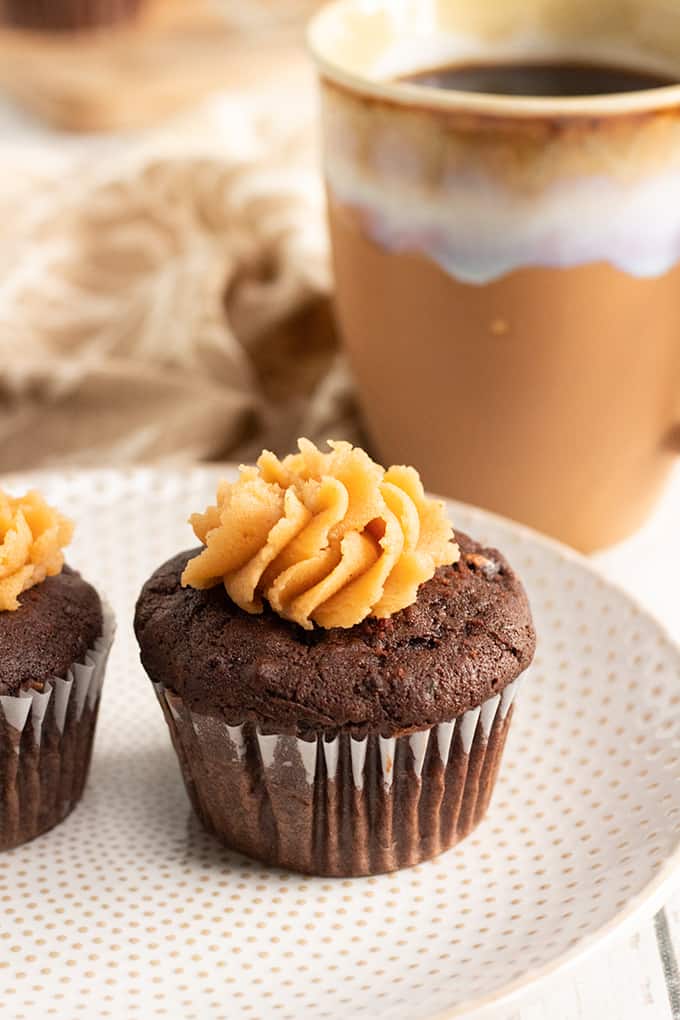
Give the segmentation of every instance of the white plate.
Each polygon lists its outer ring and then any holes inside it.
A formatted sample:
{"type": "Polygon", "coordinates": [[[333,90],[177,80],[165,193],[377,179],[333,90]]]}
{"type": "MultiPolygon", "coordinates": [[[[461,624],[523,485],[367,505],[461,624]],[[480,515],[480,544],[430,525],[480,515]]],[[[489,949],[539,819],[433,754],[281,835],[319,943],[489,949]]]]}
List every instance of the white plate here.
{"type": "MultiPolygon", "coordinates": [[[[517,526],[468,507],[452,506],[454,524],[501,548],[521,574],[531,597],[539,638],[539,653],[521,693],[496,794],[488,817],[463,845],[423,866],[382,877],[327,881],[273,871],[222,850],[192,817],[155,695],[140,666],[130,624],[135,596],[144,578],[167,556],[193,543],[186,516],[212,499],[219,471],[203,468],[181,472],[145,470],[33,476],[52,500],[79,520],[71,560],[105,593],[118,613],[119,633],[105,687],[93,772],[84,801],[69,819],[53,832],[2,857],[0,941],[3,1020],[77,1020],[77,1016],[246,1020],[450,1017],[508,996],[598,944],[604,936],[655,908],[667,894],[680,843],[680,653],[653,619],[596,574],[584,559],[517,526]]],[[[26,478],[4,479],[14,492],[27,485],[26,478]]]]}

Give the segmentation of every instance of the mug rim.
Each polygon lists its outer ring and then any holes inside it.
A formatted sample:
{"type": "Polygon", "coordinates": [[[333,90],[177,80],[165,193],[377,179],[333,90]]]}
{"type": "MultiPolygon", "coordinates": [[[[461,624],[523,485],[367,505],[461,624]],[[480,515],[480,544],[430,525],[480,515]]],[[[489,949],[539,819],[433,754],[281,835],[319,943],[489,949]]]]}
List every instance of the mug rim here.
{"type": "MultiPolygon", "coordinates": [[[[444,89],[398,80],[379,80],[347,70],[330,53],[326,37],[334,22],[339,20],[345,11],[365,9],[365,0],[331,0],[314,15],[307,25],[306,34],[307,48],[321,76],[344,88],[363,95],[401,106],[435,109],[446,112],[460,112],[491,116],[520,117],[550,116],[560,118],[643,114],[680,106],[680,83],[635,91],[587,96],[514,96],[492,93],[478,93],[457,89],[444,89]]],[[[390,0],[372,0],[372,10],[378,9],[390,0]]]]}

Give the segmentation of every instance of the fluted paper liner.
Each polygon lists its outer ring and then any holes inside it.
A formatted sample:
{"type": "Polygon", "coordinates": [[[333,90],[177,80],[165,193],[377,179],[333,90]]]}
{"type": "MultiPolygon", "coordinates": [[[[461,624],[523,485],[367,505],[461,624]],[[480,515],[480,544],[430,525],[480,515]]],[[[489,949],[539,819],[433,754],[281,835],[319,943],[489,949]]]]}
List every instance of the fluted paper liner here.
{"type": "Polygon", "coordinates": [[[306,740],[291,736],[264,733],[253,723],[230,726],[218,718],[191,712],[180,698],[162,684],[154,684],[178,756],[189,796],[202,822],[230,848],[279,867],[320,875],[355,876],[385,872],[419,863],[455,845],[475,827],[488,808],[512,714],[519,678],[497,695],[455,719],[424,730],[389,738],[372,735],[359,739],[346,734],[306,740]]]}
{"type": "Polygon", "coordinates": [[[73,663],[65,677],[52,677],[43,682],[42,689],[22,690],[17,696],[0,696],[0,850],[10,849],[44,833],[66,817],[81,797],[88,774],[101,691],[107,662],[115,630],[113,611],[104,603],[102,634],[80,662],[73,663]]]}

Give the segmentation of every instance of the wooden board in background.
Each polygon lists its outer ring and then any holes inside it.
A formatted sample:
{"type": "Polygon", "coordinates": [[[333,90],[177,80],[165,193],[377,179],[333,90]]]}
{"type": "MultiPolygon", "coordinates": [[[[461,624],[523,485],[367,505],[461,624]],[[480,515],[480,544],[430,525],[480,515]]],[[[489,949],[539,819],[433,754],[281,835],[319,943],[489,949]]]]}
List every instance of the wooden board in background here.
{"type": "Polygon", "coordinates": [[[122,129],[148,125],[218,89],[274,86],[278,78],[309,73],[304,48],[304,23],[317,5],[313,0],[281,0],[249,4],[237,0],[151,0],[136,21],[104,31],[62,34],[29,32],[6,28],[0,29],[0,87],[32,114],[61,129],[80,132],[122,129]]]}

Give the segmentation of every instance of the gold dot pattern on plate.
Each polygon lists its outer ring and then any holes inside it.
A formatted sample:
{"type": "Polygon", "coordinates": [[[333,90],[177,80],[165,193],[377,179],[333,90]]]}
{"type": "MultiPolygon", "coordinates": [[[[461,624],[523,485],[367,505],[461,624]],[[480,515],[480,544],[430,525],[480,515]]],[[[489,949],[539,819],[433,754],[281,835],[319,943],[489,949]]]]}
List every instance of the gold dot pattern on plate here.
{"type": "Polygon", "coordinates": [[[70,559],[113,603],[120,627],[105,685],[92,774],[82,805],[53,833],[5,855],[0,880],[0,969],[3,985],[3,1020],[40,1016],[68,1020],[80,1015],[155,1018],[183,1016],[183,1020],[286,1020],[290,1018],[427,1018],[494,994],[530,970],[545,968],[615,919],[658,875],[679,844],[680,712],[678,654],[654,622],[577,560],[503,522],[463,507],[452,510],[455,525],[503,549],[528,585],[539,635],[538,657],[521,693],[495,797],[487,819],[462,846],[422,866],[374,879],[328,881],[273,871],[225,851],[204,832],[191,813],[152,687],[141,670],[131,627],[132,604],[144,579],[162,560],[193,542],[185,517],[214,493],[217,472],[205,467],[180,473],[139,470],[20,477],[6,481],[17,492],[36,482],[50,500],[79,521],[70,559]]]}

